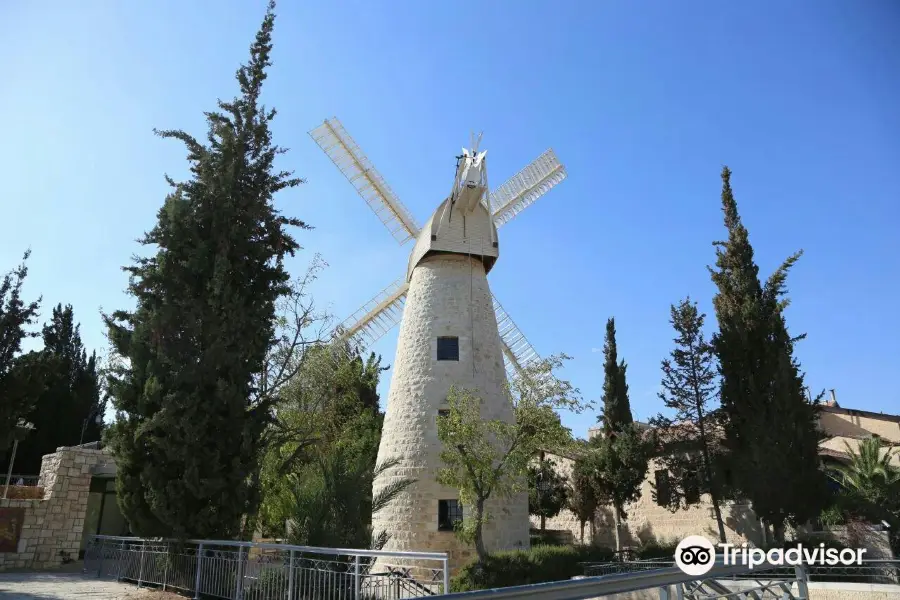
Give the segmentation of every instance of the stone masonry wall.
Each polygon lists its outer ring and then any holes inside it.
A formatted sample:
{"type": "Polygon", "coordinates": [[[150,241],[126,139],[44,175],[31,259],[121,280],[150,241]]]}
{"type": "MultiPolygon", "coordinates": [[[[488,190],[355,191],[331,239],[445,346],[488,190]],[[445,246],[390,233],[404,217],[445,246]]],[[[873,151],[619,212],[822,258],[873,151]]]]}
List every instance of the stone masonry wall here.
{"type": "MultiPolygon", "coordinates": [[[[506,377],[493,305],[484,270],[480,262],[463,256],[428,257],[414,270],[402,320],[378,458],[379,464],[396,457],[401,462],[374,482],[375,493],[398,478],[412,478],[417,481],[373,518],[373,530],[387,530],[392,536],[385,550],[449,552],[453,569],[465,563],[473,556],[474,550],[460,543],[453,531],[438,531],[438,500],[458,498],[458,490],[442,487],[434,479],[441,465],[441,444],[437,437],[438,410],[448,408],[446,400],[451,385],[476,390],[483,400],[482,415],[485,419],[512,419],[512,408],[505,394],[506,377]],[[459,361],[436,361],[437,336],[459,336],[459,361]]],[[[526,492],[509,499],[487,501],[490,519],[484,529],[485,546],[490,550],[529,546],[529,524],[526,492]]]]}
{"type": "MultiPolygon", "coordinates": [[[[653,501],[651,479],[656,468],[651,461],[647,477],[642,485],[642,498],[626,507],[627,519],[623,524],[621,533],[623,546],[639,546],[653,542],[664,544],[678,541],[689,535],[703,535],[713,540],[718,539],[718,530],[709,497],[704,495],[699,504],[674,513],[653,501]]],[[[761,542],[761,532],[758,520],[747,505],[727,503],[721,508],[728,541],[732,543],[761,542]]],[[[586,524],[584,530],[584,543],[615,547],[614,519],[610,507],[600,507],[595,516],[593,537],[590,524],[586,524]]],[[[571,531],[574,539],[580,541],[580,524],[572,512],[564,508],[558,516],[546,520],[546,529],[571,531]]],[[[569,458],[548,455],[555,463],[559,472],[568,478],[574,462],[569,458]]],[[[532,526],[539,527],[539,518],[531,516],[532,526]]]]}
{"type": "Polygon", "coordinates": [[[53,568],[63,564],[64,556],[77,560],[83,532],[92,468],[96,463],[110,460],[105,451],[76,448],[58,448],[56,452],[43,457],[39,484],[44,490],[44,498],[39,500],[0,500],[0,507],[25,508],[25,518],[16,553],[0,553],[0,571],[53,568]]]}

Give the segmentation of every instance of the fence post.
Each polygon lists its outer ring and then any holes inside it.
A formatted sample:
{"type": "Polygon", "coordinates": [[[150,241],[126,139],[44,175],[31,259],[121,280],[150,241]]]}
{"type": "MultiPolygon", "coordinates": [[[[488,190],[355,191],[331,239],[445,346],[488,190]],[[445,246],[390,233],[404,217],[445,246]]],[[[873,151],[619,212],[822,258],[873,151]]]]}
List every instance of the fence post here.
{"type": "Polygon", "coordinates": [[[444,584],[443,594],[450,594],[449,585],[449,566],[448,558],[446,557],[442,559],[443,569],[443,586],[444,584]]]}
{"type": "Polygon", "coordinates": [[[144,558],[145,540],[142,540],[141,543],[139,571],[138,578],[138,588],[142,587],[142,578],[144,562],[144,558]]]}
{"type": "Polygon", "coordinates": [[[195,593],[194,600],[200,600],[201,567],[202,558],[203,554],[203,545],[201,542],[198,546],[196,557],[196,564],[195,587],[195,593]]]}
{"type": "Polygon", "coordinates": [[[102,572],[104,549],[103,541],[99,539],[92,535],[92,540],[95,544],[95,548],[97,548],[99,557],[98,560],[97,576],[98,580],[101,576],[102,572]]]}
{"type": "Polygon", "coordinates": [[[235,600],[240,600],[241,594],[243,555],[243,546],[239,546],[238,549],[237,561],[235,571],[236,580],[235,583],[235,600]]]}
{"type": "Polygon", "coordinates": [[[167,579],[169,562],[170,554],[170,545],[167,541],[165,546],[164,565],[164,572],[163,576],[162,587],[163,591],[166,591],[167,587],[167,579]]]}
{"type": "Polygon", "coordinates": [[[684,600],[684,590],[682,582],[675,585],[676,600],[684,600]]]}
{"type": "Polygon", "coordinates": [[[660,600],[670,600],[670,591],[668,586],[660,586],[658,590],[660,600]]]}
{"type": "Polygon", "coordinates": [[[360,556],[356,554],[354,562],[354,600],[359,600],[360,592],[360,556]]]}
{"type": "Polygon", "coordinates": [[[293,600],[294,574],[294,559],[295,551],[290,549],[289,562],[288,587],[288,600],[293,600]]]}
{"type": "Polygon", "coordinates": [[[801,565],[797,565],[795,568],[795,575],[797,580],[798,590],[798,596],[799,600],[808,600],[809,596],[807,584],[807,574],[805,568],[801,565]]]}

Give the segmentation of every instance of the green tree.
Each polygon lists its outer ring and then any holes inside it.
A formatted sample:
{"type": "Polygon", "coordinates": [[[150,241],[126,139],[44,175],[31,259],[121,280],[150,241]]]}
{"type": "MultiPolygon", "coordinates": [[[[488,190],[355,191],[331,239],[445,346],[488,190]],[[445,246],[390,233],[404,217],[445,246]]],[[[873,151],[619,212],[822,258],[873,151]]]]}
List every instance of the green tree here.
{"type": "Polygon", "coordinates": [[[556,409],[580,411],[583,407],[577,392],[568,382],[559,380],[551,374],[569,357],[559,355],[536,363],[523,370],[509,385],[514,422],[481,418],[482,399],[469,390],[453,388],[448,396],[449,414],[438,417],[438,437],[443,447],[441,458],[444,466],[439,470],[436,478],[439,483],[459,490],[460,501],[472,510],[465,511],[462,526],[457,530],[461,539],[474,544],[479,561],[484,561],[487,555],[483,540],[483,525],[490,516],[486,509],[486,501],[493,497],[508,497],[525,489],[528,466],[539,451],[569,445],[571,432],[562,425],[556,409]]]}
{"type": "Polygon", "coordinates": [[[22,287],[27,276],[27,261],[30,255],[30,250],[24,254],[22,262],[17,268],[5,274],[0,282],[0,399],[0,453],[5,453],[12,443],[19,420],[28,416],[43,388],[43,380],[40,370],[41,354],[36,352],[21,353],[22,342],[29,337],[36,337],[37,333],[26,329],[36,322],[40,300],[26,302],[22,297],[22,287]]]}
{"type": "Polygon", "coordinates": [[[591,446],[596,454],[595,464],[598,470],[596,474],[597,495],[612,504],[615,523],[615,535],[617,551],[621,550],[621,524],[627,517],[625,505],[640,498],[642,482],[646,473],[649,456],[649,448],[640,431],[635,427],[631,411],[626,374],[626,363],[618,358],[614,318],[607,320],[604,348],[604,366],[603,405],[602,412],[598,419],[603,425],[603,435],[593,438],[591,446]]]}
{"type": "Polygon", "coordinates": [[[730,169],[723,167],[722,205],[728,240],[716,243],[716,269],[709,268],[717,291],[713,301],[719,328],[712,341],[718,360],[721,379],[720,403],[724,419],[724,440],[735,485],[742,495],[752,502],[756,514],[774,527],[776,539],[782,540],[785,522],[798,524],[818,515],[827,496],[824,473],[819,469],[818,446],[823,435],[817,430],[818,402],[805,399],[803,378],[799,364],[793,355],[794,343],[804,336],[790,337],[783,313],[787,305],[785,283],[788,272],[800,257],[799,252],[791,256],[762,284],[759,279],[747,230],[741,221],[730,184],[730,169]]]}
{"type": "Polygon", "coordinates": [[[566,478],[557,471],[555,463],[550,459],[542,458],[537,465],[529,465],[527,474],[529,498],[529,514],[540,517],[540,530],[544,532],[546,519],[556,517],[566,505],[568,488],[566,478]]]}
{"type": "Polygon", "coordinates": [[[206,113],[208,129],[205,145],[183,130],[157,131],[161,137],[180,140],[187,148],[192,177],[181,184],[168,179],[173,189],[158,214],[157,225],[140,241],[155,248],[157,253],[126,268],[131,276],[129,291],[138,301],[134,312],[118,311],[106,317],[110,340],[120,360],[110,382],[110,392],[120,417],[109,430],[109,445],[117,461],[117,489],[119,505],[136,535],[227,539],[239,534],[242,517],[253,505],[252,478],[258,467],[264,431],[272,416],[273,396],[259,398],[257,387],[274,334],[275,301],[290,291],[283,261],[299,247],[286,230],[287,226],[306,227],[301,221],[281,216],[272,204],[275,193],[302,183],[289,172],[275,170],[274,161],[284,150],[273,144],[269,127],[276,113],[260,104],[260,95],[270,62],[275,3],[271,3],[250,50],[250,60],[236,71],[240,94],[230,102],[218,102],[218,110],[206,113]]]}
{"type": "MultiPolygon", "coordinates": [[[[352,498],[336,499],[328,494],[340,491],[344,480],[332,476],[343,469],[348,473],[365,473],[368,479],[375,470],[383,418],[379,408],[378,381],[385,368],[380,366],[380,358],[371,353],[365,361],[343,343],[314,345],[304,350],[299,360],[300,366],[292,380],[282,388],[275,410],[276,419],[269,429],[269,442],[264,460],[261,481],[263,499],[260,513],[262,530],[273,535],[284,536],[284,526],[288,519],[300,524],[308,518],[322,529],[307,531],[307,544],[324,545],[323,537],[329,524],[311,517],[311,499],[320,498],[322,510],[331,510],[343,502],[348,508],[358,504],[352,498]]],[[[364,499],[373,503],[371,483],[359,487],[364,499]]],[[[366,524],[370,522],[372,512],[370,508],[360,513],[366,524]]],[[[338,524],[347,521],[333,513],[338,524]]]]}
{"type": "Polygon", "coordinates": [[[567,506],[577,518],[580,526],[580,543],[584,544],[584,530],[586,522],[590,524],[591,540],[595,538],[594,525],[594,517],[600,504],[600,499],[597,493],[598,483],[596,479],[599,469],[593,462],[593,455],[588,454],[577,457],[573,465],[567,496],[567,506]]]}
{"type": "Polygon", "coordinates": [[[57,447],[77,445],[83,441],[99,441],[102,426],[96,422],[98,417],[102,419],[103,411],[96,353],[87,354],[80,337],[79,325],[75,322],[72,306],[67,304],[64,308],[61,304],[54,308],[50,322],[43,327],[42,334],[44,345],[43,353],[45,389],[37,399],[29,419],[37,428],[20,447],[16,460],[17,470],[26,473],[39,473],[43,455],[55,452],[57,447]]]}
{"type": "Polygon", "coordinates": [[[716,400],[718,391],[717,370],[713,348],[704,338],[703,329],[705,315],[699,312],[696,304],[688,298],[671,307],[671,322],[677,334],[670,359],[662,360],[662,391],[659,395],[666,407],[674,411],[673,419],[660,414],[651,420],[657,436],[663,442],[657,464],[669,472],[668,498],[657,498],[674,510],[699,502],[701,493],[710,493],[721,543],[726,541],[720,505],[723,494],[721,477],[714,477],[714,465],[719,452],[718,436],[720,431],[711,404],[716,400]]]}
{"type": "Polygon", "coordinates": [[[602,402],[603,406],[602,412],[597,421],[602,422],[604,435],[608,436],[621,430],[624,426],[633,422],[626,380],[626,365],[624,361],[618,362],[615,322],[613,317],[607,320],[604,347],[604,377],[602,402]]]}
{"type": "Polygon", "coordinates": [[[848,443],[844,442],[846,451],[850,458],[849,463],[845,465],[835,465],[829,469],[829,476],[841,486],[842,491],[859,504],[864,510],[871,506],[878,506],[889,512],[895,513],[895,520],[900,514],[900,469],[891,461],[898,454],[889,446],[885,447],[879,438],[871,437],[861,441],[857,449],[853,449],[848,443]]]}

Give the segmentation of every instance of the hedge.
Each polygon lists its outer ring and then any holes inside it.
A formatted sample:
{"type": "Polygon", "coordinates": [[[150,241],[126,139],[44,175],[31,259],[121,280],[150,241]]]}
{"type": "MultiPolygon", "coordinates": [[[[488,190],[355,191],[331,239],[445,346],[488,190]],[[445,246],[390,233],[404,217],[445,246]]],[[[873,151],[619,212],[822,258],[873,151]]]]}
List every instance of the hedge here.
{"type": "Polygon", "coordinates": [[[540,545],[527,550],[500,551],[489,555],[483,564],[476,560],[462,568],[458,575],[451,580],[451,591],[459,592],[565,580],[584,573],[580,563],[585,562],[605,562],[613,560],[614,552],[607,548],[592,546],[562,546],[540,545]]]}

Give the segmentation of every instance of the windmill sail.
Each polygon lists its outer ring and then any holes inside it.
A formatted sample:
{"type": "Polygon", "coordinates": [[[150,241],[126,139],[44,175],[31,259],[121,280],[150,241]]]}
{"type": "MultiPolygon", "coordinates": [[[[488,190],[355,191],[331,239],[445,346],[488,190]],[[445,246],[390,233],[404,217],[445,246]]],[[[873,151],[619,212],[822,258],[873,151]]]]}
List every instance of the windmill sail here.
{"type": "Polygon", "coordinates": [[[567,177],[566,169],[559,161],[552,149],[548,149],[534,161],[512,177],[490,194],[490,207],[494,222],[498,228],[510,220],[567,177]]]}
{"type": "Polygon", "coordinates": [[[541,358],[512,320],[494,295],[493,305],[497,321],[499,334],[501,339],[507,373],[507,377],[511,380],[521,371],[541,358]]]}
{"type": "Polygon", "coordinates": [[[325,120],[323,124],[308,133],[351,183],[401,245],[418,235],[419,229],[409,211],[400,201],[371,162],[347,132],[337,118],[325,120]]]}
{"type": "Polygon", "coordinates": [[[383,290],[338,326],[335,333],[336,337],[348,341],[352,347],[361,350],[370,347],[398,323],[402,317],[406,294],[409,286],[405,278],[401,278],[383,290]]]}

